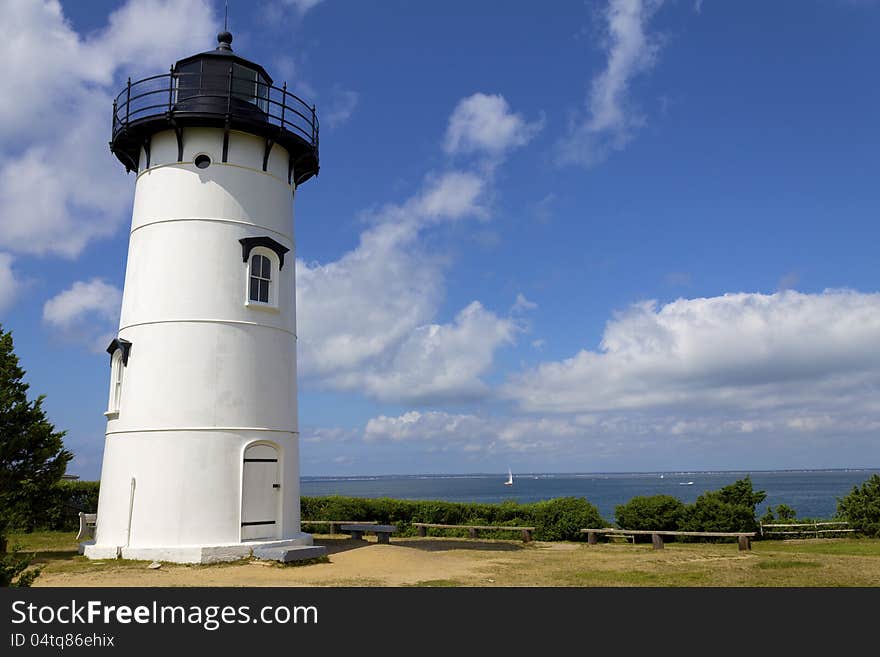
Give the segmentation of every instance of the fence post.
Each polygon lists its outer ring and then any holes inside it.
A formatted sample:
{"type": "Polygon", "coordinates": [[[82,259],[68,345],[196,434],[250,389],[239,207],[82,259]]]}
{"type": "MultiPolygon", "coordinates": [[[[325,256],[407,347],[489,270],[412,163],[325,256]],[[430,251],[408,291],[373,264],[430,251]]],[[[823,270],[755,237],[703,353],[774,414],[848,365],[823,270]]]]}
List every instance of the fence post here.
{"type": "Polygon", "coordinates": [[[168,112],[171,112],[173,104],[174,78],[174,66],[170,67],[169,80],[168,112]]]}

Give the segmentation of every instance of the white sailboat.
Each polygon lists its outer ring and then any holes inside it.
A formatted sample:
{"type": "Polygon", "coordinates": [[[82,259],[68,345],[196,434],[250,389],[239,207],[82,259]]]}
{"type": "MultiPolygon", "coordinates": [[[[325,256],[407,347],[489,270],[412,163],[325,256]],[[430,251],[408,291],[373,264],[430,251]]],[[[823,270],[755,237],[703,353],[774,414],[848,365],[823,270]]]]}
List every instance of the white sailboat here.
{"type": "Polygon", "coordinates": [[[504,483],[504,485],[508,486],[512,486],[513,484],[513,477],[512,472],[509,467],[508,474],[508,478],[504,483]]]}

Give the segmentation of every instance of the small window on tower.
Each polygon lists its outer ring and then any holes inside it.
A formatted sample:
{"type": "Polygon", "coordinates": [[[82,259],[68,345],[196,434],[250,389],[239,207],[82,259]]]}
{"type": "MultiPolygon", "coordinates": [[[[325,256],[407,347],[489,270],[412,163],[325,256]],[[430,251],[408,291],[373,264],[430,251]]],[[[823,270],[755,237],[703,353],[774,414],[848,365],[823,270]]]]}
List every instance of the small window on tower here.
{"type": "Polygon", "coordinates": [[[112,419],[118,417],[121,401],[123,379],[125,366],[123,360],[123,349],[117,348],[113,353],[111,360],[111,375],[108,408],[105,415],[112,419]]]}
{"type": "Polygon", "coordinates": [[[272,267],[271,259],[264,255],[254,254],[251,259],[249,283],[249,300],[255,302],[269,304],[271,299],[272,267]]]}
{"type": "Polygon", "coordinates": [[[284,254],[291,250],[268,236],[256,236],[239,239],[242,249],[242,261],[244,265],[244,304],[255,309],[277,312],[281,310],[280,304],[286,301],[286,292],[287,284],[282,274],[284,270],[284,254]]]}

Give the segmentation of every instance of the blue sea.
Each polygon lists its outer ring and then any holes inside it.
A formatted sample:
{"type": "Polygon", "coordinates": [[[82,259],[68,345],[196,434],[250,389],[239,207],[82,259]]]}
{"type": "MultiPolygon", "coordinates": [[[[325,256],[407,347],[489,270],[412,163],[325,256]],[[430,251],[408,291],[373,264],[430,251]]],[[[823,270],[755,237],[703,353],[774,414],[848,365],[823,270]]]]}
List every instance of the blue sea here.
{"type": "Polygon", "coordinates": [[[830,469],[829,470],[678,472],[634,473],[514,473],[514,485],[505,487],[506,473],[449,475],[397,475],[334,477],[303,476],[301,482],[301,494],[305,496],[339,495],[371,498],[384,497],[415,500],[440,500],[454,502],[498,503],[509,500],[525,503],[569,496],[583,497],[596,506],[605,520],[613,521],[615,507],[636,496],[671,495],[686,503],[693,503],[699,495],[707,491],[716,490],[748,475],[752,481],[754,490],[766,492],[768,498],[758,508],[758,516],[762,515],[768,505],[786,504],[795,510],[798,518],[830,518],[835,516],[838,500],[863,483],[880,469],[830,469]]]}

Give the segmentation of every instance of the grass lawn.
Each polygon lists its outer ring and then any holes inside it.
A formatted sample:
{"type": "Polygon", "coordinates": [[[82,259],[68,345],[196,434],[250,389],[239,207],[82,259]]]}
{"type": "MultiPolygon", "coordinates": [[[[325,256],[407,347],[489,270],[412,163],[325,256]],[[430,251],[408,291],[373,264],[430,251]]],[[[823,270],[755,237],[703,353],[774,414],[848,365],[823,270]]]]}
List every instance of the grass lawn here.
{"type": "Polygon", "coordinates": [[[599,544],[536,542],[526,545],[516,540],[488,540],[452,538],[392,538],[391,546],[318,535],[315,543],[329,546],[329,559],[293,567],[250,560],[214,565],[164,564],[161,570],[147,570],[147,562],[116,560],[89,561],[78,554],[74,533],[43,532],[11,535],[8,542],[34,554],[32,563],[43,571],[35,584],[45,586],[247,586],[264,585],[287,586],[491,586],[642,587],[880,587],[880,539],[843,538],[754,541],[752,550],[740,552],[735,544],[667,543],[664,550],[653,550],[650,544],[603,543],[599,544]]]}

